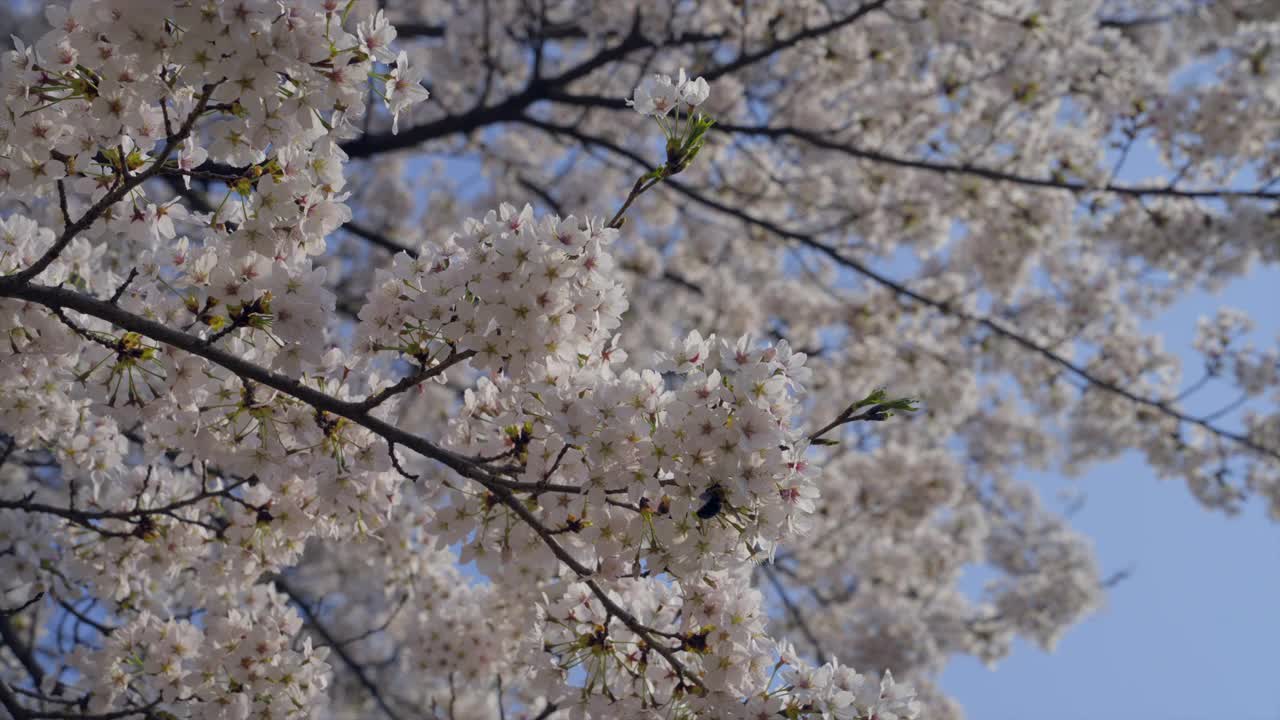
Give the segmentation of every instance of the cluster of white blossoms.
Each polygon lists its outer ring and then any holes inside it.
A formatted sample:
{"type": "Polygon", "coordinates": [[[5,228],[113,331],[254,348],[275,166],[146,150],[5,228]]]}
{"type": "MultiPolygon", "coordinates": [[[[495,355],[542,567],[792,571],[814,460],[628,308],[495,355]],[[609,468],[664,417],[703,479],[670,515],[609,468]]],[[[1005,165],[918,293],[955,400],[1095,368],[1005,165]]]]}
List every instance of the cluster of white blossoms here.
{"type": "Polygon", "coordinates": [[[426,362],[447,358],[450,352],[469,352],[475,368],[498,371],[513,381],[522,382],[541,372],[538,368],[551,364],[579,364],[579,360],[600,355],[627,306],[622,286],[612,275],[612,260],[606,249],[618,234],[598,220],[580,221],[575,217],[535,219],[530,205],[519,211],[506,205],[478,220],[468,220],[462,236],[451,238],[443,247],[427,246],[415,257],[399,254],[391,271],[379,271],[378,288],[361,308],[356,333],[363,350],[371,354],[387,348],[426,362]]]}
{"type": "MultiPolygon", "coordinates": [[[[690,665],[705,668],[701,676],[716,692],[690,698],[690,708],[715,716],[742,718],[796,717],[893,719],[917,717],[920,707],[909,687],[896,684],[890,672],[872,679],[835,660],[816,668],[798,657],[791,645],[772,640],[767,636],[763,594],[749,584],[747,576],[715,571],[686,584],[661,585],[638,583],[620,593],[644,624],[663,637],[673,638],[690,665]]],[[[681,679],[652,662],[650,640],[625,630],[611,630],[612,614],[586,586],[574,583],[558,600],[541,606],[543,644],[559,659],[562,670],[581,666],[587,687],[607,688],[612,693],[660,707],[689,689],[681,679]]],[[[605,715],[609,705],[597,702],[605,715]]]]}
{"type": "MultiPolygon", "coordinates": [[[[107,295],[121,287],[120,306],[181,327],[202,326],[212,333],[255,328],[257,353],[275,368],[297,374],[303,361],[320,364],[325,323],[334,298],[324,286],[325,269],[313,269],[306,257],[325,251],[324,237],[351,215],[343,203],[343,155],[335,140],[363,112],[365,87],[390,35],[381,14],[359,22],[333,3],[281,6],[275,3],[80,2],[48,9],[53,28],[31,47],[21,45],[3,58],[7,111],[0,121],[0,190],[8,198],[45,198],[51,221],[60,207],[64,229],[58,234],[18,214],[4,218],[0,273],[38,269],[40,281],[107,295]],[[143,181],[163,175],[189,184],[192,177],[217,177],[227,188],[210,213],[190,213],[181,202],[153,200],[143,181]],[[178,237],[175,222],[204,230],[198,238],[178,237]]],[[[3,399],[22,445],[41,437],[84,459],[117,445],[118,439],[88,437],[87,448],[75,450],[93,420],[65,412],[66,404],[34,399],[71,390],[62,384],[46,385],[70,361],[83,386],[75,401],[99,401],[124,417],[171,393],[182,406],[200,402],[211,381],[197,360],[139,344],[126,350],[93,324],[78,339],[54,328],[57,319],[18,305],[0,321],[16,359],[4,365],[23,386],[3,399]],[[97,352],[68,353],[74,342],[97,338],[97,352]]],[[[404,90],[401,96],[422,100],[423,94],[404,90]]]]}
{"type": "Polygon", "coordinates": [[[682,104],[691,109],[704,103],[709,96],[710,86],[704,78],[688,78],[683,68],[674,82],[668,74],[654,74],[645,78],[637,88],[633,99],[627,100],[627,104],[641,114],[660,119],[665,117],[682,104]]]}
{"type": "Polygon", "coordinates": [[[1198,324],[1194,347],[1205,357],[1205,373],[1210,376],[1227,375],[1250,397],[1263,395],[1269,388],[1280,385],[1280,349],[1274,348],[1260,349],[1244,338],[1254,329],[1254,321],[1241,311],[1229,308],[1220,308],[1213,318],[1202,318],[1198,324]]]}
{"type": "MultiPolygon", "coordinates": [[[[76,2],[47,9],[52,31],[2,57],[6,111],[0,119],[0,195],[36,207],[36,217],[11,212],[0,221],[0,274],[106,297],[122,311],[202,334],[201,343],[294,376],[339,367],[324,341],[335,298],[309,257],[325,252],[325,236],[350,217],[342,195],[344,155],[337,144],[364,112],[366,85],[384,78],[390,113],[426,98],[419,72],[384,48],[394,34],[382,15],[360,16],[333,3],[76,2]],[[163,177],[189,189],[193,178],[214,178],[226,188],[206,212],[154,198],[151,185],[163,177]],[[199,234],[179,237],[178,226],[199,234]]],[[[321,703],[331,669],[306,638],[298,650],[300,616],[259,579],[297,561],[309,536],[361,534],[382,521],[395,501],[390,458],[361,430],[229,373],[201,357],[91,318],[8,299],[0,302],[0,427],[8,441],[2,454],[48,453],[31,474],[5,468],[4,511],[13,581],[4,587],[6,605],[40,591],[72,607],[86,596],[106,604],[97,625],[103,646],[73,661],[80,692],[93,713],[143,707],[189,717],[310,716],[321,703]],[[199,617],[193,622],[169,619],[180,613],[199,617]]]]}
{"type": "Polygon", "coordinates": [[[125,625],[113,628],[100,649],[88,650],[81,645],[71,659],[73,667],[86,679],[90,713],[107,713],[131,697],[154,698],[147,712],[163,707],[183,707],[183,716],[205,720],[242,720],[259,717],[304,717],[310,715],[309,707],[321,701],[329,678],[328,648],[313,648],[310,638],[303,638],[296,648],[292,645],[303,621],[282,595],[265,586],[257,586],[232,607],[211,608],[197,623],[189,620],[165,620],[144,611],[125,625]]]}
{"type": "MultiPolygon", "coordinates": [[[[454,450],[475,456],[508,459],[520,466],[518,481],[536,493],[539,517],[608,577],[666,571],[677,577],[773,556],[777,542],[806,529],[817,491],[803,457],[807,443],[790,421],[804,378],[803,355],[792,353],[785,343],[757,350],[745,337],[734,345],[715,338],[703,339],[695,331],[662,364],[670,379],[653,370],[616,370],[624,353],[608,348],[573,364],[552,361],[540,366],[532,382],[522,385],[500,378],[467,392],[465,407],[450,436],[454,450]],[[538,495],[544,486],[555,492],[538,495]]],[[[508,530],[510,509],[494,505],[491,497],[461,489],[436,519],[441,543],[470,538],[463,553],[475,551],[480,568],[490,574],[505,573],[503,560],[516,548],[556,563],[530,529],[508,530]]]]}
{"type": "MultiPolygon", "coordinates": [[[[951,655],[1001,660],[1020,636],[1047,648],[1102,601],[1103,580],[1088,544],[1016,477],[1023,468],[1076,466],[1137,448],[1159,472],[1184,478],[1206,506],[1235,510],[1253,493],[1280,507],[1280,417],[1249,404],[1239,433],[1183,410],[1175,358],[1139,322],[1194,286],[1214,287],[1260,261],[1274,261],[1274,187],[1234,196],[1220,189],[1242,170],[1276,176],[1270,136],[1280,13],[1250,2],[1186,3],[1015,0],[764,3],[750,12],[718,3],[465,3],[419,0],[81,0],[47,7],[47,24],[0,60],[0,622],[0,702],[13,716],[364,718],[957,718],[960,712],[934,684],[951,655]],[[1125,184],[1105,146],[1132,133],[1186,168],[1170,181],[1125,184]],[[1170,77],[1210,59],[1217,86],[1173,86],[1170,77]],[[877,387],[922,395],[922,413],[889,415],[906,408],[877,387]],[[665,136],[665,158],[647,153],[654,122],[665,136]],[[972,569],[991,579],[978,593],[960,582],[972,569]]],[[[1280,386],[1276,351],[1249,344],[1247,317],[1223,312],[1198,333],[1206,373],[1264,401],[1280,386]]]]}
{"type": "MultiPolygon", "coordinates": [[[[356,333],[369,352],[390,351],[425,367],[469,351],[473,366],[490,371],[466,397],[446,439],[456,454],[510,470],[508,487],[532,492],[523,509],[537,520],[532,526],[488,489],[448,484],[427,493],[443,502],[422,536],[442,547],[461,542],[461,557],[513,594],[557,577],[560,559],[539,534],[546,532],[596,577],[617,581],[618,603],[630,609],[652,605],[651,593],[664,593],[664,614],[636,616],[661,639],[687,664],[677,673],[652,651],[637,650],[635,630],[619,623],[584,584],[560,587],[546,617],[545,646],[561,671],[584,663],[589,673],[578,699],[607,716],[625,716],[628,702],[663,706],[686,697],[692,708],[722,713],[725,700],[823,713],[810,699],[790,701],[770,687],[777,653],[765,631],[760,597],[732,579],[696,581],[687,592],[661,578],[701,578],[772,557],[779,542],[807,529],[818,491],[804,455],[809,441],[791,422],[809,372],[786,342],[761,347],[744,337],[733,343],[692,332],[651,369],[631,370],[614,334],[626,305],[607,248],[619,233],[600,221],[533,217],[531,208],[502,207],[438,246],[425,245],[413,256],[401,253],[372,290],[356,333]],[[583,603],[598,610],[598,617],[576,613],[577,626],[556,613],[583,603]],[[686,595],[701,612],[676,613],[686,595]]],[[[854,718],[851,694],[836,716],[854,718]]],[[[911,707],[909,689],[902,696],[903,713],[911,707]]]]}
{"type": "MultiPolygon", "coordinates": [[[[1135,449],[1158,474],[1185,479],[1207,508],[1232,510],[1253,499],[1279,508],[1280,432],[1271,382],[1242,411],[1218,416],[1200,396],[1238,383],[1234,367],[1263,382],[1274,343],[1264,336],[1253,353],[1239,341],[1218,361],[1223,371],[1198,393],[1196,362],[1176,371],[1176,344],[1157,344],[1147,321],[1198,287],[1214,288],[1277,258],[1275,125],[1278,7],[1256,2],[1013,0],[764,3],[745,13],[730,4],[624,2],[552,7],[544,18],[557,37],[539,33],[518,3],[450,4],[425,0],[390,0],[388,13],[421,24],[410,53],[444,76],[492,66],[491,83],[440,83],[416,116],[435,127],[470,121],[467,129],[411,145],[434,162],[374,154],[386,144],[351,149],[367,159],[368,188],[357,192],[367,223],[409,247],[453,232],[437,218],[478,215],[499,198],[528,198],[550,209],[592,207],[625,193],[655,158],[634,148],[656,121],[644,98],[665,104],[667,125],[692,114],[679,103],[677,68],[712,81],[712,93],[698,108],[717,117],[701,155],[678,181],[635,202],[613,250],[630,303],[619,346],[641,363],[680,342],[691,328],[723,338],[781,336],[810,356],[802,417],[822,423],[877,385],[908,389],[924,398],[923,414],[852,429],[837,447],[809,451],[818,491],[811,534],[788,539],[754,577],[770,602],[771,632],[793,638],[806,654],[815,650],[766,578],[774,573],[827,655],[911,681],[932,718],[959,714],[931,683],[956,654],[998,662],[1023,638],[1047,648],[1101,603],[1107,573],[1052,499],[1038,500],[1022,473],[1082,467],[1135,449]],[[482,167],[486,191],[473,199],[430,182],[430,223],[417,223],[418,167],[451,176],[457,158],[482,167]],[[529,121],[507,122],[483,111],[457,118],[458,108],[523,107],[529,121]],[[1168,420],[1168,409],[1235,431],[1263,452],[1187,421],[1168,420]],[[528,31],[524,43],[497,42],[492,19],[528,31]],[[1153,168],[1141,148],[1153,144],[1170,163],[1166,172],[1153,168]],[[1104,380],[1164,407],[1145,405],[1097,384],[1104,380]],[[989,319],[1014,339],[956,314],[989,319]],[[546,46],[539,74],[524,59],[546,46]],[[972,592],[973,570],[991,583],[972,592]],[[600,60],[585,77],[569,72],[600,60]]],[[[355,237],[344,247],[358,261],[386,257],[355,237]]],[[[446,422],[423,408],[414,421],[446,422]]]]}
{"type": "MultiPolygon", "coordinates": [[[[481,682],[502,670],[530,709],[537,699],[596,717],[647,717],[655,706],[688,718],[777,711],[826,717],[914,717],[911,689],[830,664],[817,671],[768,636],[766,611],[745,570],[774,557],[780,543],[807,530],[818,492],[806,455],[810,440],[796,421],[809,371],[786,342],[727,341],[691,331],[651,367],[632,367],[618,340],[628,302],[609,250],[621,222],[544,215],[503,205],[444,241],[398,257],[369,290],[348,340],[331,334],[336,302],[325,238],[347,220],[343,142],[365,111],[366,91],[382,95],[395,128],[401,113],[428,94],[382,13],[368,14],[356,3],[77,1],[48,11],[54,30],[5,56],[6,106],[0,143],[0,194],[30,207],[0,220],[0,359],[0,433],[19,464],[4,469],[5,605],[45,597],[76,629],[51,639],[69,658],[17,703],[79,703],[91,713],[205,718],[318,716],[336,668],[362,674],[377,640],[337,640],[323,628],[322,588],[291,571],[307,550],[340,541],[384,546],[387,592],[369,596],[374,608],[406,589],[383,628],[405,639],[405,654],[384,671],[424,689],[404,694],[432,707],[457,703],[456,681],[481,682]],[[412,387],[451,376],[472,379],[439,447],[392,425],[412,387]],[[456,476],[405,459],[422,477],[411,486],[396,443],[445,463],[456,476]],[[493,586],[469,587],[451,567],[472,560],[493,586]],[[343,663],[300,634],[305,619],[343,663]],[[590,655],[585,684],[565,674],[590,655]],[[392,375],[397,359],[412,367],[403,381],[392,375]],[[180,198],[155,197],[163,182],[180,198]]],[[[700,105],[709,86],[682,77],[642,97],[700,105]]],[[[463,705],[488,714],[489,699],[463,705]]]]}

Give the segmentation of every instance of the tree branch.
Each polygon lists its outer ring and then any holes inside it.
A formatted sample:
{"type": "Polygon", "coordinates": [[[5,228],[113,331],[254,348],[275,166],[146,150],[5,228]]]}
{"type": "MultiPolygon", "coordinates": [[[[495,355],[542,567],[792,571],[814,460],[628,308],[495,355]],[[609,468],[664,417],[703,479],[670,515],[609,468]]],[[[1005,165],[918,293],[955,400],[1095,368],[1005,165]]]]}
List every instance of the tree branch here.
{"type": "MultiPolygon", "coordinates": [[[[197,120],[204,111],[212,94],[219,83],[205,85],[193,109],[177,133],[168,139],[162,151],[143,172],[128,177],[114,189],[110,191],[91,207],[76,221],[67,225],[53,245],[27,269],[0,278],[0,288],[22,284],[36,277],[48,267],[77,235],[90,227],[106,209],[122,199],[142,183],[159,173],[170,155],[191,133],[197,120]]],[[[120,161],[123,174],[125,158],[121,156],[120,161]]]]}
{"type": "Polygon", "coordinates": [[[863,5],[849,15],[809,29],[801,31],[789,37],[752,52],[742,54],[732,61],[696,74],[702,76],[709,82],[768,58],[779,52],[790,48],[806,40],[813,39],[832,33],[856,22],[872,12],[880,9],[887,5],[890,0],[874,0],[863,5]]]}
{"type": "MultiPolygon", "coordinates": [[[[524,90],[495,105],[478,107],[458,115],[451,115],[410,129],[397,135],[393,134],[366,135],[341,145],[350,158],[361,158],[410,147],[456,133],[468,133],[492,124],[517,120],[526,108],[540,101],[550,99],[553,92],[639,50],[719,40],[721,36],[687,32],[670,39],[658,41],[643,37],[638,21],[618,44],[603,50],[552,78],[533,77],[524,90]]],[[[754,64],[803,41],[826,35],[852,23],[887,4],[890,0],[875,0],[843,18],[801,32],[756,51],[744,54],[732,61],[703,73],[708,81],[754,64]]]]}
{"type": "Polygon", "coordinates": [[[209,360],[240,376],[287,394],[317,409],[347,418],[386,440],[409,448],[452,469],[460,475],[480,483],[535,531],[557,558],[584,580],[605,607],[666,660],[674,671],[697,687],[703,687],[700,681],[687,670],[671,648],[654,640],[648,629],[608,596],[591,577],[594,573],[557,542],[552,533],[512,491],[503,485],[502,480],[472,460],[440,447],[425,439],[372,416],[360,403],[340,400],[287,376],[276,373],[206,344],[199,338],[133,314],[107,302],[68,290],[33,284],[14,287],[0,285],[0,297],[10,297],[33,302],[52,308],[67,308],[105,320],[117,326],[209,360]]]}
{"type": "Polygon", "coordinates": [[[353,658],[342,643],[337,642],[336,638],[320,620],[307,600],[282,576],[275,576],[274,581],[275,586],[292,600],[299,608],[308,624],[348,667],[385,715],[392,720],[401,720],[400,716],[389,704],[378,687],[368,675],[364,666],[353,658]]]}
{"type": "MultiPolygon", "coordinates": [[[[18,634],[17,630],[13,626],[9,617],[0,616],[0,639],[10,650],[32,679],[37,687],[43,682],[45,672],[36,659],[30,649],[18,634]]],[[[0,686],[4,685],[0,681],[0,686]]]]}
{"type": "MultiPolygon", "coordinates": [[[[1221,438],[1229,440],[1260,455],[1280,461],[1280,451],[1261,445],[1244,435],[1218,426],[1206,418],[1189,415],[1171,406],[1165,401],[1140,396],[1115,382],[1106,380],[1040,344],[990,318],[965,311],[949,302],[928,297],[874,270],[864,263],[844,255],[835,248],[817,239],[814,235],[785,228],[769,220],[755,217],[744,211],[703,195],[675,180],[668,180],[667,186],[703,206],[814,250],[847,268],[904,298],[981,327],[1059,366],[1093,386],[1159,412],[1180,421],[1198,426],[1221,438]]],[[[644,158],[605,139],[590,135],[570,126],[558,125],[525,116],[519,122],[602,148],[629,159],[641,167],[647,167],[644,158]]]]}
{"type": "Polygon", "coordinates": [[[156,516],[175,517],[174,512],[205,500],[228,497],[233,490],[247,483],[249,478],[239,480],[218,491],[204,491],[196,495],[155,508],[136,508],[132,510],[116,511],[90,511],[67,508],[32,502],[29,497],[18,500],[7,500],[0,497],[0,509],[9,509],[29,513],[40,513],[58,517],[85,528],[110,537],[130,537],[133,533],[110,531],[94,525],[94,521],[109,520],[117,520],[137,524],[145,518],[156,516]]]}
{"type": "MultiPolygon", "coordinates": [[[[1171,197],[1193,199],[1241,198],[1276,201],[1280,199],[1280,190],[1268,190],[1261,186],[1254,189],[1215,188],[1195,189],[1180,189],[1170,184],[1149,187],[1111,182],[1098,185],[1081,181],[1027,176],[982,165],[967,163],[951,163],[904,157],[827,138],[820,132],[785,126],[751,126],[718,121],[709,132],[771,138],[789,138],[802,141],[814,147],[839,153],[860,160],[907,169],[950,175],[961,175],[1031,187],[1068,191],[1074,193],[1104,192],[1129,197],[1171,197]]],[[[622,99],[596,95],[580,95],[555,92],[548,98],[556,103],[573,106],[632,112],[622,99]]]]}
{"type": "Polygon", "coordinates": [[[825,664],[827,657],[820,640],[806,622],[799,608],[787,593],[785,588],[773,571],[769,564],[762,564],[758,566],[762,573],[771,584],[793,622],[808,642],[814,649],[818,664],[825,664]]]}

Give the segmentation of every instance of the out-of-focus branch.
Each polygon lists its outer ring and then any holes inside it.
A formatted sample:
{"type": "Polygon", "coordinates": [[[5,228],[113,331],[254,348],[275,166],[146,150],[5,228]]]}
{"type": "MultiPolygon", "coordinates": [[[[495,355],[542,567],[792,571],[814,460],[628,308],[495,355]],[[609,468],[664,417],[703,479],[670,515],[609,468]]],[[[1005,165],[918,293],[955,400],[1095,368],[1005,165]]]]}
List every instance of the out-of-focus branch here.
{"type": "Polygon", "coordinates": [[[353,674],[385,715],[392,720],[401,720],[400,715],[391,707],[378,686],[370,677],[364,665],[353,658],[344,645],[338,642],[332,633],[317,615],[310,602],[305,598],[282,576],[277,576],[274,580],[275,586],[290,599],[300,609],[306,622],[338,656],[353,674]]]}
{"type": "Polygon", "coordinates": [[[758,567],[772,586],[794,624],[814,650],[819,664],[825,664],[827,656],[819,639],[805,619],[801,610],[794,602],[788,594],[785,587],[781,582],[768,564],[763,564],[758,567]]]}
{"type": "MultiPolygon", "coordinates": [[[[1218,437],[1231,441],[1260,455],[1280,461],[1280,451],[1261,445],[1243,434],[1222,428],[1206,418],[1193,416],[1179,410],[1166,401],[1142,396],[1099,376],[1041,344],[991,318],[963,310],[950,301],[931,298],[873,269],[865,263],[850,257],[811,234],[786,228],[766,219],[756,217],[745,211],[704,195],[674,180],[668,180],[667,185],[680,194],[702,206],[818,252],[840,265],[902,297],[982,328],[1057,365],[1097,388],[1158,412],[1181,422],[1196,425],[1218,437]]],[[[606,139],[587,134],[577,128],[525,117],[520,122],[542,129],[547,132],[608,150],[643,167],[647,166],[643,157],[606,139]]]]}
{"type": "MultiPolygon", "coordinates": [[[[753,137],[799,140],[813,147],[839,153],[855,159],[907,169],[950,175],[968,176],[1031,187],[1080,193],[1098,192],[1133,197],[1171,197],[1193,199],[1214,199],[1237,198],[1280,201],[1280,190],[1269,190],[1264,186],[1247,189],[1220,188],[1188,189],[1176,187],[1176,183],[1168,183],[1162,186],[1145,186],[1111,182],[1096,184],[1075,180],[1029,176],[971,163],[951,163],[901,156],[832,139],[818,131],[785,126],[762,126],[717,122],[710,132],[753,137]]],[[[556,93],[550,97],[553,102],[573,106],[632,112],[621,99],[603,96],[556,93]]]]}
{"type": "Polygon", "coordinates": [[[37,686],[43,682],[45,671],[35,658],[31,650],[19,635],[9,617],[0,617],[0,640],[10,651],[27,672],[37,686]]]}

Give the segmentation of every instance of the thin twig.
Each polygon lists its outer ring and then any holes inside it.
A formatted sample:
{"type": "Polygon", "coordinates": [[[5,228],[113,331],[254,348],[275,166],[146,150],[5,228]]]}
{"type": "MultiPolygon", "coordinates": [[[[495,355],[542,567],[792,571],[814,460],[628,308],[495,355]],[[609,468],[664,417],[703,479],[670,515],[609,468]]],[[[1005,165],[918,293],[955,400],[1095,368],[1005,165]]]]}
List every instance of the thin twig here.
{"type": "Polygon", "coordinates": [[[133,267],[124,281],[116,289],[108,301],[111,304],[117,304],[129,286],[138,275],[137,267],[133,267]]]}
{"type": "Polygon", "coordinates": [[[415,482],[420,479],[420,475],[408,473],[401,465],[399,460],[395,452],[395,444],[389,440],[387,443],[388,451],[393,467],[402,477],[415,482]]]}
{"type": "Polygon", "coordinates": [[[357,403],[356,406],[366,411],[374,409],[392,397],[435,377],[439,376],[452,367],[471,358],[475,355],[475,350],[468,350],[461,352],[454,350],[445,360],[433,366],[420,365],[411,375],[357,403]]]}
{"type": "Polygon", "coordinates": [[[195,106],[177,134],[169,138],[161,152],[146,170],[135,175],[128,175],[124,167],[124,155],[121,156],[120,174],[127,174],[127,179],[115,188],[107,193],[76,221],[67,225],[60,236],[50,248],[28,268],[12,274],[0,277],[0,288],[22,285],[39,275],[53,262],[74,238],[93,224],[106,210],[148,179],[160,173],[169,156],[191,133],[199,116],[204,112],[209,100],[219,83],[212,83],[204,86],[195,106]]]}
{"type": "Polygon", "coordinates": [[[42,590],[20,605],[14,608],[8,609],[0,608],[0,617],[11,617],[21,613],[41,600],[42,600],[46,593],[42,590]]]}
{"type": "Polygon", "coordinates": [[[763,564],[758,566],[762,573],[771,584],[793,622],[814,649],[818,664],[825,664],[827,656],[819,639],[805,620],[799,608],[790,597],[782,583],[776,576],[769,565],[763,564]]]}

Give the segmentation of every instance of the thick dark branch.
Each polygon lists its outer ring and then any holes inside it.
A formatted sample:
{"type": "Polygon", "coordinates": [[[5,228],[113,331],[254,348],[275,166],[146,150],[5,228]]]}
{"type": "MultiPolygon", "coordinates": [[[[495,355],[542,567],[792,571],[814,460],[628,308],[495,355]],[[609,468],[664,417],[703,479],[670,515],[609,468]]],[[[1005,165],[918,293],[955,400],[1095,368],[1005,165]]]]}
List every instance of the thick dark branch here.
{"type": "Polygon", "coordinates": [[[385,235],[354,221],[348,221],[342,225],[341,229],[354,235],[374,245],[382,248],[394,254],[404,252],[413,257],[417,258],[417,251],[411,248],[400,245],[385,235]]]}
{"type": "Polygon", "coordinates": [[[699,296],[703,295],[705,292],[701,286],[689,280],[681,275],[670,270],[664,270],[660,278],[665,281],[699,296]]]}
{"type": "MultiPolygon", "coordinates": [[[[451,115],[407,130],[399,134],[366,135],[343,144],[342,148],[350,158],[366,157],[418,145],[428,141],[457,133],[465,134],[496,123],[514,121],[531,105],[547,99],[554,92],[612,63],[619,61],[638,50],[719,40],[721,36],[687,32],[671,39],[655,40],[643,37],[638,21],[618,44],[601,50],[593,56],[550,78],[534,77],[524,90],[495,105],[482,106],[458,115],[451,115]]],[[[758,51],[741,56],[734,61],[713,69],[705,75],[709,80],[758,62],[776,52],[808,39],[820,36],[845,26],[889,1],[876,0],[848,17],[802,32],[758,51]]]]}
{"type": "Polygon", "coordinates": [[[1162,15],[1144,16],[1129,18],[1108,17],[1098,19],[1099,28],[1107,28],[1124,29],[1164,24],[1174,19],[1178,15],[1172,14],[1166,14],[1162,15]]]}
{"type": "Polygon", "coordinates": [[[647,628],[608,596],[591,577],[595,573],[557,542],[553,534],[513,492],[502,484],[502,480],[471,460],[375,417],[359,403],[340,400],[287,376],[273,372],[205,343],[199,338],[133,314],[101,300],[65,289],[32,284],[13,287],[0,286],[0,296],[30,301],[52,308],[67,308],[90,315],[211,361],[236,374],[287,394],[317,409],[347,418],[386,440],[409,448],[452,469],[459,474],[480,483],[535,531],[556,557],[586,582],[603,606],[664,658],[676,673],[700,688],[702,683],[690,674],[676,655],[677,650],[655,640],[647,628]]]}
{"type": "Polygon", "coordinates": [[[556,87],[566,85],[641,48],[653,46],[638,32],[638,28],[634,28],[618,45],[602,50],[594,56],[566,70],[555,78],[543,79],[535,78],[524,90],[495,105],[481,107],[459,115],[449,116],[410,129],[398,134],[367,135],[342,145],[342,149],[352,158],[365,157],[417,145],[427,141],[456,133],[466,133],[492,124],[516,119],[526,107],[544,98],[547,92],[556,87]]]}
{"type": "Polygon", "coordinates": [[[439,38],[445,35],[446,27],[442,25],[434,25],[421,22],[403,21],[394,23],[397,39],[405,39],[422,37],[439,38]]]}
{"type": "MultiPolygon", "coordinates": [[[[397,33],[397,39],[428,38],[440,38],[446,35],[447,27],[443,25],[434,25],[421,22],[403,21],[394,23],[397,33]]],[[[558,23],[540,27],[536,37],[528,38],[530,40],[543,39],[548,40],[585,38],[589,36],[588,32],[577,23],[558,23]]]]}
{"type": "Polygon", "coordinates": [[[435,121],[416,126],[398,134],[366,135],[343,144],[342,148],[350,158],[362,158],[411,147],[436,139],[457,133],[465,134],[489,125],[507,120],[534,100],[522,92],[497,105],[479,108],[463,114],[448,116],[435,121]]]}

